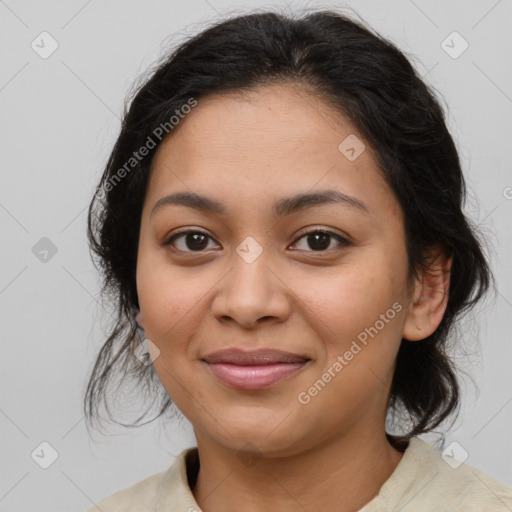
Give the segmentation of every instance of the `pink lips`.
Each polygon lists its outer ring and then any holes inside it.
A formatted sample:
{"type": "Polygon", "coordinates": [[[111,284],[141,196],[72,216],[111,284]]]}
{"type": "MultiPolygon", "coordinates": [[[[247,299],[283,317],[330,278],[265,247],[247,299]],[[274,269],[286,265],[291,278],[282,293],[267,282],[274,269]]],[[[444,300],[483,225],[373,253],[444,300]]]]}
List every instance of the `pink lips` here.
{"type": "Polygon", "coordinates": [[[238,349],[229,349],[210,354],[203,359],[208,365],[214,375],[227,384],[243,390],[255,390],[267,387],[291,375],[301,369],[310,359],[305,356],[272,349],[262,349],[250,352],[245,352],[238,349]]]}

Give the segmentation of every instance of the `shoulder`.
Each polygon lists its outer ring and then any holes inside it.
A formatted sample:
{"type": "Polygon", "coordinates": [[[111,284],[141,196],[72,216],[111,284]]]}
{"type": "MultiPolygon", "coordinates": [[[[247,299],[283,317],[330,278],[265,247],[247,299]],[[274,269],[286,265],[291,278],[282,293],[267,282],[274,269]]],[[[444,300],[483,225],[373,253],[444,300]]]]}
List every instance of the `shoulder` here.
{"type": "Polygon", "coordinates": [[[190,448],[181,452],[171,466],[165,471],[151,476],[115,493],[95,504],[95,506],[87,510],[87,512],[139,512],[143,510],[149,512],[166,509],[171,505],[180,506],[193,499],[186,480],[186,458],[188,453],[196,449],[190,448]]]}
{"type": "Polygon", "coordinates": [[[152,510],[149,506],[154,504],[156,497],[158,488],[163,476],[166,473],[159,473],[138,482],[131,486],[121,490],[104,499],[86,512],[133,512],[145,509],[152,510]]]}
{"type": "Polygon", "coordinates": [[[409,457],[405,462],[407,466],[407,470],[416,474],[416,483],[407,496],[411,501],[410,505],[417,504],[415,510],[419,511],[428,510],[437,510],[436,505],[450,512],[512,511],[512,490],[489,475],[469,464],[457,461],[454,455],[454,451],[449,446],[443,452],[419,438],[412,438],[408,449],[409,457]]]}

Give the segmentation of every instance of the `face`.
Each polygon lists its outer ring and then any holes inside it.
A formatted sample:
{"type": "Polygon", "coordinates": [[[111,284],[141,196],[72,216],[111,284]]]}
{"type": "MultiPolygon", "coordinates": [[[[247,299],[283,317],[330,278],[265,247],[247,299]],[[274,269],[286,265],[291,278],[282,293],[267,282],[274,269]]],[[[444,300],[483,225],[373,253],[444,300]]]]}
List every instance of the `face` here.
{"type": "Polygon", "coordinates": [[[249,439],[262,452],[277,455],[298,453],[340,435],[372,435],[383,430],[394,363],[403,332],[407,306],[407,259],[402,211],[390,188],[379,175],[372,150],[351,125],[317,97],[293,85],[271,85],[243,95],[215,95],[199,100],[197,105],[157,150],[143,209],[137,263],[137,289],[146,337],[161,351],[154,361],[155,371],[173,402],[192,423],[197,433],[227,448],[240,449],[249,439]],[[239,373],[237,384],[229,380],[229,365],[208,364],[204,358],[217,351],[235,348],[248,353],[262,348],[284,351],[300,356],[302,362],[268,366],[270,377],[254,377],[258,370],[239,373]],[[175,193],[198,194],[211,202],[168,200],[155,209],[157,201],[175,193]],[[284,200],[306,194],[317,195],[307,201],[284,200]],[[350,195],[350,201],[332,199],[350,195]]]}

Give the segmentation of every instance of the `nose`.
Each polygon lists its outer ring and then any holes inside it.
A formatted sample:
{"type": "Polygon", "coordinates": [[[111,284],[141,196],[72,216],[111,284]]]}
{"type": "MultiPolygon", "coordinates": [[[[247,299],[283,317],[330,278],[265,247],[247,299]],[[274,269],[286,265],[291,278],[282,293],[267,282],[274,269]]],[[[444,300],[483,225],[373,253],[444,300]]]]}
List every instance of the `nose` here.
{"type": "Polygon", "coordinates": [[[290,314],[290,304],[288,283],[284,283],[277,272],[271,268],[271,264],[262,253],[255,261],[249,263],[235,252],[232,266],[220,283],[221,289],[214,299],[212,305],[212,310],[214,317],[221,322],[234,322],[245,329],[252,329],[265,322],[270,322],[280,323],[286,321],[290,314]]]}

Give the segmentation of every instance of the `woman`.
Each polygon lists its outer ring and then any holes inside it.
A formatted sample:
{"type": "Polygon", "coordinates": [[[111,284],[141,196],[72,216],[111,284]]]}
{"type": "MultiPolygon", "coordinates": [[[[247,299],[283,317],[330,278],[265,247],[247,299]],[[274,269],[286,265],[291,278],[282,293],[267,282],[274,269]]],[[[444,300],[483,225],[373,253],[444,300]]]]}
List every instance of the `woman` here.
{"type": "Polygon", "coordinates": [[[457,460],[465,450],[458,444],[442,452],[416,436],[433,430],[458,411],[459,383],[445,346],[457,318],[484,297],[493,278],[476,233],[462,212],[465,186],[458,155],[435,96],[396,47],[361,24],[335,12],[316,12],[297,19],[270,12],[229,18],[187,41],[163,61],[133,98],[89,212],[89,239],[103,271],[104,287],[118,303],[118,319],[96,362],[84,400],[87,417],[93,420],[115,371],[161,390],[160,415],[176,406],[193,425],[198,447],[183,451],[167,472],[155,475],[98,503],[91,511],[325,511],[439,511],[512,510],[512,491],[482,472],[457,460]],[[402,433],[393,435],[386,430],[389,418],[402,433]]]}

